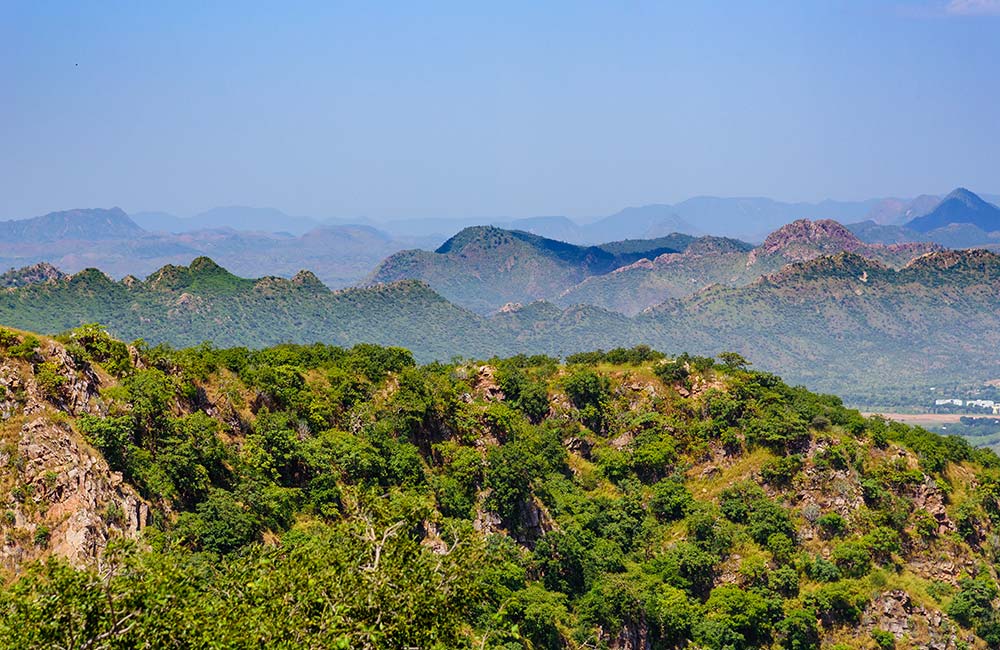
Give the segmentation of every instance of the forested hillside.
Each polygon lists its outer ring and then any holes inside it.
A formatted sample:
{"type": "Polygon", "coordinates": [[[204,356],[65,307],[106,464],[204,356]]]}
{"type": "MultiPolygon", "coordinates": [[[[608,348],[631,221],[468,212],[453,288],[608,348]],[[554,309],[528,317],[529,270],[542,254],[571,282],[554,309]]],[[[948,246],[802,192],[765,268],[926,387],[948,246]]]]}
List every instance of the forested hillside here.
{"type": "Polygon", "coordinates": [[[95,269],[0,291],[0,323],[50,334],[97,321],[121,339],[188,346],[211,340],[219,346],[325,342],[338,345],[369,343],[407,346],[419,361],[446,361],[457,355],[478,358],[522,352],[562,357],[583,350],[643,344],[710,355],[719,349],[737,350],[761,369],[781,372],[790,381],[839,395],[853,404],[879,407],[927,404],[933,387],[975,389],[996,378],[1000,354],[1000,256],[983,251],[942,251],[926,254],[897,270],[859,255],[843,253],[795,263],[743,287],[712,286],[682,299],[668,301],[632,318],[588,304],[562,308],[543,302],[511,306],[487,318],[456,306],[417,280],[332,292],[307,271],[292,278],[240,279],[206,258],[195,259],[189,267],[167,266],[142,281],[131,277],[116,283],[95,269]]]}
{"type": "Polygon", "coordinates": [[[838,399],[790,387],[774,375],[753,371],[738,354],[666,357],[646,347],[576,355],[563,364],[543,356],[418,365],[404,348],[281,345],[259,350],[130,346],[89,325],[51,338],[0,329],[0,493],[7,588],[0,593],[0,647],[369,648],[901,648],[985,648],[1000,645],[996,565],[1000,516],[1000,458],[964,443],[847,410],[838,399]]]}

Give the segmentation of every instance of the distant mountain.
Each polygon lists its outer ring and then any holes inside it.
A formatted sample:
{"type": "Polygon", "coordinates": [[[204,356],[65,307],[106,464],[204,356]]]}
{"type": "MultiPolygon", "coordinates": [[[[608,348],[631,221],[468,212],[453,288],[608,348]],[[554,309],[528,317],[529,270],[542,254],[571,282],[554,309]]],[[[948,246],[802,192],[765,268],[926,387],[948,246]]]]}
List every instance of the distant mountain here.
{"type": "Polygon", "coordinates": [[[696,228],[670,211],[670,206],[651,205],[635,208],[627,208],[612,215],[585,222],[561,216],[545,216],[522,218],[430,218],[396,219],[380,223],[379,227],[397,236],[409,236],[452,233],[468,228],[480,226],[490,226],[508,230],[518,230],[548,238],[585,246],[620,239],[651,239],[677,232],[692,234],[698,232],[696,228]]]}
{"type": "Polygon", "coordinates": [[[870,244],[893,244],[927,240],[926,236],[903,226],[890,224],[881,224],[871,220],[844,225],[846,228],[863,241],[870,244]]]}
{"type": "Polygon", "coordinates": [[[887,245],[873,245],[865,243],[844,226],[834,220],[823,220],[811,221],[803,219],[787,224],[769,235],[762,244],[748,254],[747,269],[760,271],[773,272],[790,263],[808,261],[819,257],[844,252],[853,253],[875,260],[892,267],[901,267],[920,255],[942,248],[930,243],[909,242],[887,245]]]}
{"type": "Polygon", "coordinates": [[[700,232],[697,228],[677,214],[670,205],[648,205],[640,207],[630,207],[581,227],[579,237],[583,243],[593,244],[625,238],[634,239],[653,239],[677,232],[694,235],[700,232]]]}
{"type": "Polygon", "coordinates": [[[559,296],[557,302],[564,305],[582,303],[594,305],[631,315],[668,300],[687,297],[711,285],[744,286],[764,275],[778,271],[785,265],[843,252],[852,252],[894,267],[900,267],[922,254],[940,249],[937,245],[925,243],[909,243],[887,246],[866,244],[839,223],[831,220],[797,220],[771,233],[760,246],[753,248],[735,240],[707,237],[696,240],[680,254],[667,254],[651,259],[645,259],[607,274],[589,278],[559,296]]]}
{"type": "Polygon", "coordinates": [[[1000,207],[986,201],[974,193],[964,188],[958,188],[945,197],[932,211],[908,222],[905,227],[918,232],[926,233],[955,224],[968,224],[976,227],[987,233],[1000,231],[1000,207]]]}
{"type": "Polygon", "coordinates": [[[767,233],[782,225],[798,219],[835,219],[839,221],[851,221],[863,218],[879,201],[875,199],[857,202],[824,201],[819,203],[788,203],[762,197],[739,197],[729,198],[701,196],[689,199],[674,205],[673,210],[681,217],[698,225],[702,230],[712,234],[734,236],[758,242],[767,233]]]}
{"type": "Polygon", "coordinates": [[[152,232],[179,233],[195,232],[201,230],[227,228],[239,231],[270,233],[285,233],[301,235],[310,230],[324,225],[321,221],[310,217],[290,216],[275,208],[267,208],[240,206],[225,206],[213,208],[190,217],[180,217],[164,212],[139,212],[134,215],[134,219],[144,228],[152,232]]]}
{"type": "Polygon", "coordinates": [[[307,217],[290,216],[277,209],[240,206],[217,207],[190,217],[190,221],[197,224],[197,229],[212,228],[229,228],[246,231],[271,232],[285,232],[300,235],[321,225],[320,221],[307,217]]]}
{"type": "Polygon", "coordinates": [[[109,209],[79,209],[50,213],[43,216],[22,220],[0,221],[0,243],[44,243],[62,240],[87,241],[97,241],[137,237],[146,233],[118,207],[109,209]]]}
{"type": "Polygon", "coordinates": [[[483,313],[494,311],[508,303],[523,303],[557,295],[590,276],[603,274],[641,258],[678,251],[660,244],[662,240],[611,244],[609,250],[602,246],[580,246],[519,231],[511,231],[489,226],[465,228],[434,251],[409,250],[396,253],[382,262],[369,277],[368,284],[397,281],[403,279],[418,279],[425,282],[448,299],[467,308],[483,313]]]}
{"type": "MultiPolygon", "coordinates": [[[[241,231],[226,227],[189,229],[196,219],[181,219],[165,213],[143,213],[139,218],[145,229],[118,208],[104,210],[72,210],[24,220],[0,222],[0,269],[48,262],[70,273],[89,267],[99,267],[117,277],[128,275],[145,275],[166,264],[180,264],[200,255],[209,255],[240,274],[255,276],[272,274],[290,276],[302,268],[312,268],[326,284],[336,287],[353,285],[365,277],[378,262],[395,252],[415,246],[437,246],[441,238],[417,238],[397,239],[380,230],[364,225],[322,225],[298,236],[287,233],[241,231]]],[[[200,222],[224,223],[235,213],[224,211],[200,222]]]]}
{"type": "Polygon", "coordinates": [[[519,230],[544,237],[568,242],[579,243],[581,236],[581,226],[564,216],[545,216],[517,219],[505,222],[499,222],[490,224],[510,230],[519,230]]]}
{"type": "MultiPolygon", "coordinates": [[[[558,307],[541,301],[509,307],[488,318],[455,306],[420,282],[405,281],[331,293],[309,272],[290,278],[241,279],[203,258],[185,267],[164,267],[144,280],[113,281],[97,270],[86,270],[72,276],[0,291],[0,324],[50,333],[88,322],[104,322],[116,336],[187,346],[208,339],[219,345],[264,345],[284,341],[347,344],[362,342],[406,344],[422,360],[501,355],[517,352],[565,355],[575,351],[646,343],[662,350],[713,354],[726,349],[741,353],[763,370],[783,369],[793,381],[838,394],[855,404],[917,403],[928,398],[930,386],[972,385],[1000,378],[1000,256],[984,251],[938,251],[919,256],[898,270],[854,253],[842,252],[784,266],[780,271],[739,287],[712,286],[681,299],[670,300],[633,318],[593,306],[558,307]]],[[[451,249],[460,251],[473,243],[457,241],[451,249]]]]}
{"type": "Polygon", "coordinates": [[[565,306],[586,304],[631,315],[670,299],[686,297],[714,284],[737,284],[743,282],[750,245],[736,240],[706,236],[695,240],[679,252],[644,258],[606,274],[590,277],[560,294],[553,302],[565,306]]]}
{"type": "Polygon", "coordinates": [[[176,233],[187,232],[193,229],[197,229],[197,225],[184,218],[166,212],[158,211],[150,211],[146,212],[135,212],[130,215],[133,220],[142,228],[150,232],[176,233]]]}
{"type": "Polygon", "coordinates": [[[878,225],[898,225],[928,213],[936,207],[941,200],[940,196],[928,195],[921,195],[912,199],[889,198],[878,200],[864,217],[865,221],[871,221],[878,225]]]}

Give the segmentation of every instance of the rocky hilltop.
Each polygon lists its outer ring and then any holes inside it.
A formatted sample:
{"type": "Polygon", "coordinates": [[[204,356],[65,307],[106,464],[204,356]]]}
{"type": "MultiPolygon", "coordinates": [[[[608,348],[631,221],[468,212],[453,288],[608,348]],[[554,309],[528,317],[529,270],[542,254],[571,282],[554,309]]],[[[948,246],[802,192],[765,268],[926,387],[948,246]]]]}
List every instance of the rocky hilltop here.
{"type": "Polygon", "coordinates": [[[789,263],[809,261],[818,257],[845,252],[852,253],[896,267],[902,266],[918,256],[931,251],[942,250],[941,246],[932,243],[910,242],[886,245],[865,243],[844,226],[834,220],[822,220],[812,221],[800,219],[782,227],[770,234],[761,245],[749,253],[747,261],[747,267],[757,265],[775,269],[789,263]]]}
{"type": "Polygon", "coordinates": [[[776,272],[786,265],[845,252],[855,254],[898,269],[924,253],[942,250],[941,245],[925,242],[911,242],[888,245],[865,243],[837,221],[799,219],[769,234],[762,244],[751,249],[732,245],[714,238],[705,238],[678,254],[666,254],[618,268],[614,272],[589,278],[561,294],[556,301],[564,305],[585,303],[632,315],[670,300],[688,297],[714,284],[733,287],[746,286],[763,276],[776,272]]]}
{"type": "Polygon", "coordinates": [[[65,278],[65,274],[53,265],[46,262],[42,262],[18,269],[12,269],[0,275],[0,288],[14,288],[27,285],[51,282],[65,278]]]}

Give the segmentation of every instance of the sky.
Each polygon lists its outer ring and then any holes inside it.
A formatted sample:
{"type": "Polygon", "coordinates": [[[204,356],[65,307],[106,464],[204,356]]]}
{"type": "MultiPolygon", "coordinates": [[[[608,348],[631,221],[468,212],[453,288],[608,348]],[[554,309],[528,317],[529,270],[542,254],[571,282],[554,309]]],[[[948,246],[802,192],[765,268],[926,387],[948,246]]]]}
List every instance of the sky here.
{"type": "Polygon", "coordinates": [[[0,219],[27,217],[65,208],[119,206],[128,211],[162,210],[185,216],[219,205],[273,206],[291,214],[330,218],[593,216],[612,213],[625,206],[678,201],[694,195],[767,196],[782,200],[856,199],[946,192],[957,186],[1000,194],[1000,0],[755,2],[344,2],[75,2],[0,0],[0,219]]]}

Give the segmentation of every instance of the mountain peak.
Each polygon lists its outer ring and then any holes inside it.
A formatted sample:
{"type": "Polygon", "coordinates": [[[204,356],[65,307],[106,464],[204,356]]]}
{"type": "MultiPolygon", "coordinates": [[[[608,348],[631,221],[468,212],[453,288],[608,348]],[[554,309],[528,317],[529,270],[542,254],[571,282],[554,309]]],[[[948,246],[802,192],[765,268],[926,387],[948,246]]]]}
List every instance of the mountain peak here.
{"type": "Polygon", "coordinates": [[[109,209],[75,209],[50,213],[45,215],[28,219],[0,222],[0,240],[8,242],[50,242],[62,240],[100,241],[104,240],[136,238],[147,233],[120,208],[114,207],[109,209]]]}
{"type": "Polygon", "coordinates": [[[328,289],[313,272],[306,270],[299,270],[291,279],[292,284],[305,288],[316,289],[328,289]]]}
{"type": "Polygon", "coordinates": [[[955,224],[970,224],[986,232],[1000,231],[1000,208],[984,200],[973,192],[965,188],[959,187],[946,196],[934,209],[925,215],[915,218],[905,225],[909,228],[921,232],[927,232],[955,224]]]}
{"type": "Polygon", "coordinates": [[[962,187],[958,187],[947,195],[944,200],[953,199],[958,199],[971,204],[986,203],[981,198],[969,189],[962,187]]]}
{"type": "Polygon", "coordinates": [[[146,283],[150,288],[168,291],[192,291],[197,292],[210,291],[222,294],[234,293],[242,287],[252,284],[252,280],[244,279],[234,275],[216,263],[210,258],[203,256],[194,259],[187,267],[168,264],[147,277],[146,283]]]}
{"type": "Polygon", "coordinates": [[[470,226],[461,230],[442,244],[435,252],[441,254],[461,252],[466,247],[474,244],[483,245],[490,247],[511,241],[510,231],[493,226],[470,226]]]}

